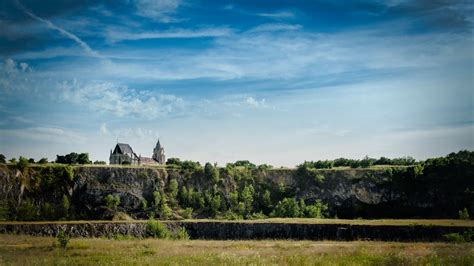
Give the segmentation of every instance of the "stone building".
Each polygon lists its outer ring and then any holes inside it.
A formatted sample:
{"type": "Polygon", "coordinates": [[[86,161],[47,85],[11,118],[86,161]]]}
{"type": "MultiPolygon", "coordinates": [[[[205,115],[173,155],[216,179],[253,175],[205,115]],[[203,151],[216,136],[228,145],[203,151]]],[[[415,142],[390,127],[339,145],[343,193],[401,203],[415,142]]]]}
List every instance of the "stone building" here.
{"type": "Polygon", "coordinates": [[[109,159],[110,165],[115,164],[146,165],[164,165],[166,162],[165,154],[164,153],[164,149],[161,145],[159,139],[153,151],[152,157],[144,157],[140,155],[138,157],[129,144],[117,143],[113,151],[111,149],[109,159]]]}

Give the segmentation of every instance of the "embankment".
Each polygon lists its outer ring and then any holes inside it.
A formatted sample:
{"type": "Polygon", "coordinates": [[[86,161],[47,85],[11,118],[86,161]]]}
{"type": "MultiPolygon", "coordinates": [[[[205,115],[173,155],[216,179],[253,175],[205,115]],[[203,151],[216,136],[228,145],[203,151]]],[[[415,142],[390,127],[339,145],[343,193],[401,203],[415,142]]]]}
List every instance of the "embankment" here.
{"type": "MultiPolygon", "coordinates": [[[[441,241],[445,240],[443,236],[449,233],[462,233],[468,230],[474,230],[474,226],[470,225],[453,226],[427,225],[382,225],[335,223],[299,223],[269,222],[261,221],[253,223],[247,222],[215,221],[165,221],[164,223],[171,229],[181,226],[187,230],[192,239],[236,240],[243,239],[271,239],[324,240],[369,240],[392,241],[441,241]]],[[[120,222],[96,222],[69,222],[63,223],[59,222],[47,223],[10,223],[6,222],[0,223],[0,234],[23,234],[37,236],[55,236],[61,229],[72,237],[112,237],[118,235],[126,235],[136,237],[144,237],[146,233],[146,221],[120,222]]]]}

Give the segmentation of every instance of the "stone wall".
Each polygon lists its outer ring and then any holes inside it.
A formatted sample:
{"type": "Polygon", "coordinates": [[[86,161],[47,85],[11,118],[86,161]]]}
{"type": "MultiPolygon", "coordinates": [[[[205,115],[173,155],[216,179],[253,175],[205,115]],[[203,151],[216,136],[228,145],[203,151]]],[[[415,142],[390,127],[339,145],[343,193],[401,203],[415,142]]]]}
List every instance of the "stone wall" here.
{"type": "MultiPolygon", "coordinates": [[[[192,239],[236,240],[241,239],[271,239],[326,240],[370,240],[393,241],[444,241],[443,235],[450,233],[462,233],[467,230],[473,230],[473,227],[451,226],[424,226],[420,225],[404,226],[362,225],[334,224],[275,223],[213,222],[201,222],[169,221],[164,223],[171,229],[181,226],[185,227],[192,239]]],[[[127,235],[135,237],[145,237],[146,222],[83,222],[79,223],[0,223],[0,234],[24,234],[36,236],[54,236],[62,229],[72,237],[111,237],[115,235],[127,235]]]]}

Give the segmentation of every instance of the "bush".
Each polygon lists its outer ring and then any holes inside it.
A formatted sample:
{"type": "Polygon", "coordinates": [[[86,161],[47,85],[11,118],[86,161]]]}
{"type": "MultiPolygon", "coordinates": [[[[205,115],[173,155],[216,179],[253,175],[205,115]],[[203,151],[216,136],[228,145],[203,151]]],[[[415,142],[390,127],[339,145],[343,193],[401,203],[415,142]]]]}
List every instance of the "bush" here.
{"type": "Polygon", "coordinates": [[[42,158],[36,163],[40,164],[44,164],[48,163],[48,159],[46,158],[42,158]]]}
{"type": "Polygon", "coordinates": [[[187,231],[184,227],[179,227],[175,234],[173,238],[177,240],[188,240],[190,239],[189,235],[187,231]]]}
{"type": "Polygon", "coordinates": [[[118,195],[114,196],[110,194],[105,197],[106,206],[111,209],[116,210],[116,209],[120,203],[120,199],[118,195]]]}
{"type": "Polygon", "coordinates": [[[459,214],[459,219],[468,220],[470,216],[469,215],[467,208],[464,208],[461,212],[461,209],[458,214],[459,214]]]}
{"type": "Polygon", "coordinates": [[[70,240],[69,235],[68,237],[64,230],[60,230],[57,235],[56,238],[58,243],[61,248],[66,249],[68,244],[70,240]]]}
{"type": "Polygon", "coordinates": [[[149,220],[146,225],[146,236],[156,238],[165,239],[169,238],[171,234],[166,226],[160,222],[154,219],[149,219],[149,220]]]}
{"type": "Polygon", "coordinates": [[[26,170],[28,168],[29,162],[27,158],[22,156],[20,156],[19,159],[18,163],[16,165],[19,171],[20,170],[22,172],[26,170]]]}
{"type": "Polygon", "coordinates": [[[299,212],[301,211],[298,202],[293,198],[284,198],[281,202],[280,200],[271,214],[271,216],[278,217],[286,217],[291,218],[300,217],[301,213],[299,212]]]}
{"type": "Polygon", "coordinates": [[[186,208],[182,210],[181,209],[180,215],[185,219],[191,219],[192,217],[193,209],[191,208],[186,208]]]}
{"type": "Polygon", "coordinates": [[[304,213],[305,217],[310,218],[322,218],[326,215],[326,211],[328,208],[328,206],[324,204],[319,200],[318,200],[312,205],[306,205],[304,209],[304,213]]]}
{"type": "Polygon", "coordinates": [[[451,233],[443,235],[444,239],[448,242],[453,242],[460,243],[464,242],[464,237],[458,233],[451,233]]]}

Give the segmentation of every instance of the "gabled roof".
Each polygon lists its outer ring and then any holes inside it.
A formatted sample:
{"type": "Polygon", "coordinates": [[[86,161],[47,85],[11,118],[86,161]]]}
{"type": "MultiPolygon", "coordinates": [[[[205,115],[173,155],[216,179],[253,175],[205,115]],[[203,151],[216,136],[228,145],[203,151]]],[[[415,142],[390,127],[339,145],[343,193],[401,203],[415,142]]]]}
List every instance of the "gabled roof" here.
{"type": "Polygon", "coordinates": [[[120,154],[124,154],[126,153],[130,154],[134,154],[134,153],[130,145],[128,144],[121,143],[117,143],[117,144],[113,152],[115,154],[119,153],[120,154]]]}

